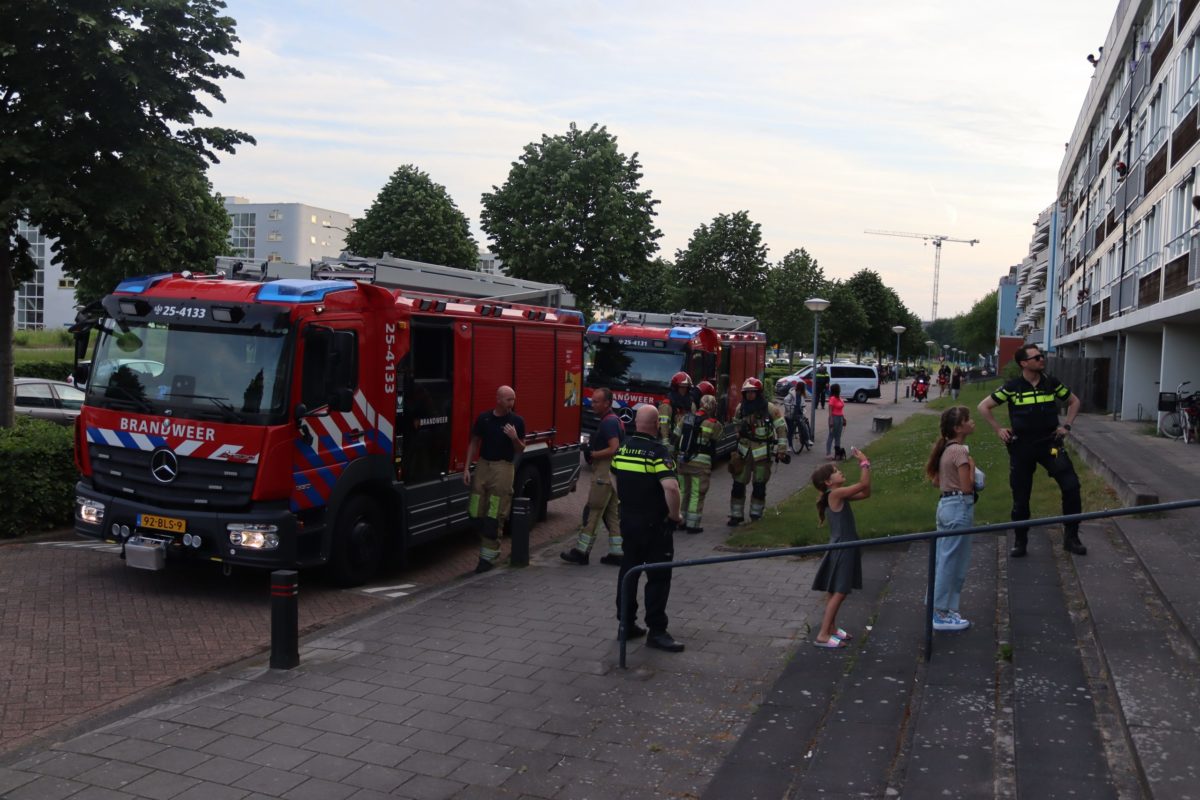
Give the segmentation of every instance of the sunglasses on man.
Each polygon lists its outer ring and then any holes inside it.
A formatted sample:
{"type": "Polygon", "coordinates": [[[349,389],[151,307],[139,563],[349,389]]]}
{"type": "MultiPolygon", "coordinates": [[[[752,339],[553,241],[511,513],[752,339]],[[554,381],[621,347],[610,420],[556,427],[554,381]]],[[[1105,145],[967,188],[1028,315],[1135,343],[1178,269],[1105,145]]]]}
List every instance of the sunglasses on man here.
{"type": "Polygon", "coordinates": [[[1035,355],[1028,356],[1022,361],[1043,361],[1045,358],[1044,354],[1039,354],[1035,355]]]}

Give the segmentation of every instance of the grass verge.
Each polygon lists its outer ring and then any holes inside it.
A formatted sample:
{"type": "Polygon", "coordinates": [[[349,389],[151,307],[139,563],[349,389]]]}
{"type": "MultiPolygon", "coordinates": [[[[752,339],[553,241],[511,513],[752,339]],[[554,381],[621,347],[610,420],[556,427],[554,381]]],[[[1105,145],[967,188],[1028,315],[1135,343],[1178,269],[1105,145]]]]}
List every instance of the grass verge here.
{"type": "MultiPolygon", "coordinates": [[[[935,530],[934,516],[939,496],[936,488],[924,476],[924,465],[937,434],[938,416],[921,414],[909,418],[866,448],[873,466],[872,497],[853,505],[860,538],[871,538],[935,530]]],[[[815,489],[808,486],[769,510],[761,521],[741,527],[726,543],[731,547],[753,549],[803,546],[828,542],[829,526],[818,527],[815,489]]],[[[1008,521],[1011,510],[1011,494],[1008,487],[1008,459],[1006,449],[973,408],[990,388],[989,384],[975,384],[964,390],[958,402],[971,408],[978,429],[967,441],[979,467],[987,474],[988,487],[981,494],[975,510],[976,525],[1008,521]]],[[[1083,511],[1117,507],[1119,502],[1114,492],[1076,456],[1073,461],[1082,485],[1083,511]]],[[[1061,513],[1061,496],[1056,483],[1041,470],[1036,474],[1031,501],[1032,517],[1054,516],[1061,513]]],[[[849,482],[858,481],[860,469],[854,459],[841,464],[849,482]]],[[[930,403],[932,408],[949,407],[952,401],[947,397],[930,403]]],[[[1007,405],[997,409],[997,420],[1007,425],[1007,405]]]]}

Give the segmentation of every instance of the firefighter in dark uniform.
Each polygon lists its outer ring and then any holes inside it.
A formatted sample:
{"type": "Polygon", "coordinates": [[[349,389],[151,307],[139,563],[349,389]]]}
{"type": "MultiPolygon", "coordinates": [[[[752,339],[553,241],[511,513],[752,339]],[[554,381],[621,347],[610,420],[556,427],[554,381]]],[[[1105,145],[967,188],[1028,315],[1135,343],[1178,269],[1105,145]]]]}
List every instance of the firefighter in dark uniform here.
{"type": "Polygon", "coordinates": [[[672,457],[677,457],[678,439],[678,427],[686,415],[696,413],[696,401],[692,390],[693,386],[690,376],[685,372],[679,371],[671,378],[669,395],[667,400],[658,407],[658,438],[670,446],[672,457]]]}
{"type": "Polygon", "coordinates": [[[626,618],[621,618],[621,585],[628,571],[636,565],[673,561],[673,531],[682,521],[680,514],[680,492],[673,459],[667,445],[657,440],[658,412],[652,405],[644,405],[638,409],[635,419],[636,431],[626,439],[612,460],[611,470],[616,482],[621,511],[620,522],[624,551],[617,584],[617,615],[629,639],[647,635],[646,646],[671,652],[684,651],[684,645],[674,640],[667,629],[668,621],[666,610],[671,580],[671,570],[651,570],[646,573],[645,604],[645,619],[648,631],[637,625],[637,580],[633,585],[626,618]]]}
{"type": "MultiPolygon", "coordinates": [[[[1017,350],[1015,358],[1021,369],[1021,375],[1005,384],[979,404],[978,409],[1007,447],[1010,461],[1010,485],[1013,497],[1011,519],[1017,522],[1030,519],[1030,498],[1034,475],[1039,463],[1059,485],[1062,495],[1062,514],[1067,515],[1081,513],[1081,485],[1063,443],[1081,406],[1079,398],[1057,379],[1044,373],[1045,358],[1038,345],[1026,344],[1017,350]],[[993,408],[1008,402],[1011,428],[1001,428],[993,414],[993,408]],[[1066,423],[1059,425],[1058,402],[1067,401],[1066,423]]],[[[1079,538],[1079,522],[1064,524],[1064,549],[1077,555],[1085,555],[1087,550],[1079,538]]],[[[1028,527],[1014,527],[1015,541],[1009,555],[1015,558],[1027,555],[1028,527]]]]}

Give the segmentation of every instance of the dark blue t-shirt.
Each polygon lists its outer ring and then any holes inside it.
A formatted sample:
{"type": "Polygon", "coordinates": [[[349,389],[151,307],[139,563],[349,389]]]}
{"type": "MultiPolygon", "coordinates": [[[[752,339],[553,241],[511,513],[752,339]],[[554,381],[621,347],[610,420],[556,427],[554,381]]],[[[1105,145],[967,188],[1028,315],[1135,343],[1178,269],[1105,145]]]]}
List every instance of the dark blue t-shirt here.
{"type": "Polygon", "coordinates": [[[502,431],[507,424],[513,424],[519,438],[523,439],[525,435],[525,425],[523,420],[518,414],[510,413],[502,417],[498,416],[492,411],[486,411],[478,417],[472,429],[472,435],[481,438],[480,459],[492,461],[514,461],[514,451],[512,440],[502,431]]]}
{"type": "Polygon", "coordinates": [[[619,444],[623,443],[625,439],[624,425],[616,414],[609,412],[599,423],[592,441],[592,448],[601,449],[607,448],[612,438],[617,438],[619,444]]]}

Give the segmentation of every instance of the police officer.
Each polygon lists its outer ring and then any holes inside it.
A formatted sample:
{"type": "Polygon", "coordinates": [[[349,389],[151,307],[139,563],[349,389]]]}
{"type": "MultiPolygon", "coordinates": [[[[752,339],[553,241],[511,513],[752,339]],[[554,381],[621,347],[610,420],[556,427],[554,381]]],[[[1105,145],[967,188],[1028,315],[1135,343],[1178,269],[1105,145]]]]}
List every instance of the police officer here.
{"type": "Polygon", "coordinates": [[[514,457],[525,449],[525,424],[523,419],[512,411],[515,404],[515,391],[507,385],[497,389],[495,408],[482,413],[474,423],[466,457],[466,465],[463,472],[463,482],[471,486],[468,509],[469,516],[478,522],[480,541],[479,559],[475,572],[480,573],[491,570],[500,556],[500,539],[504,522],[508,517],[513,490],[514,470],[514,457]],[[477,454],[481,456],[472,476],[471,463],[477,454]]]}
{"type": "Polygon", "coordinates": [[[822,362],[818,362],[813,373],[814,396],[813,401],[817,409],[824,409],[826,405],[826,399],[828,390],[830,383],[830,375],[828,367],[822,362]]]}
{"type": "Polygon", "coordinates": [[[669,562],[674,559],[673,530],[680,522],[680,493],[673,460],[667,446],[656,439],[658,412],[651,404],[638,408],[635,418],[636,431],[628,437],[613,459],[612,467],[621,506],[621,528],[624,545],[624,557],[618,577],[617,612],[629,639],[647,635],[646,646],[671,652],[684,651],[684,645],[674,640],[668,631],[666,608],[670,590],[671,570],[648,570],[645,592],[645,620],[648,631],[637,625],[637,580],[633,585],[626,618],[621,618],[621,586],[627,571],[640,564],[669,562]]]}
{"type": "Polygon", "coordinates": [[[685,533],[698,534],[704,531],[700,526],[705,498],[709,488],[713,461],[716,456],[716,451],[724,432],[724,426],[717,417],[717,405],[715,390],[711,383],[704,381],[697,386],[703,392],[697,413],[689,418],[685,416],[674,436],[679,443],[678,472],[681,489],[685,533]]]}
{"type": "Polygon", "coordinates": [[[763,384],[759,379],[750,377],[742,385],[743,398],[734,415],[734,422],[738,432],[738,443],[730,458],[730,471],[733,477],[729,526],[738,526],[744,519],[746,483],[753,483],[750,511],[750,521],[760,519],[765,509],[766,486],[770,476],[773,459],[787,457],[787,429],[782,410],[776,405],[768,402],[763,393],[763,384]]]}
{"type": "Polygon", "coordinates": [[[674,374],[670,382],[670,392],[667,400],[658,407],[658,435],[660,440],[670,446],[673,456],[677,447],[676,430],[685,415],[694,414],[696,408],[692,390],[692,380],[686,372],[681,371],[674,374]]]}
{"type": "Polygon", "coordinates": [[[590,441],[587,459],[592,469],[592,483],[575,547],[560,553],[560,558],[569,563],[585,566],[589,563],[589,557],[600,521],[604,522],[609,538],[608,553],[600,559],[603,564],[618,566],[622,563],[623,554],[619,520],[619,503],[610,472],[612,459],[624,438],[624,428],[619,418],[612,411],[612,391],[604,387],[594,389],[592,396],[592,409],[599,420],[598,426],[590,441]]]}
{"type": "MultiPolygon", "coordinates": [[[[1059,485],[1062,496],[1062,514],[1068,515],[1082,512],[1080,483],[1063,443],[1081,406],[1079,398],[1057,379],[1045,373],[1045,358],[1038,345],[1026,344],[1016,350],[1015,360],[1021,368],[1020,376],[1008,382],[980,403],[978,409],[1007,447],[1010,461],[1010,485],[1013,497],[1011,517],[1014,522],[1030,519],[1030,498],[1034,474],[1039,463],[1059,485]],[[1001,428],[992,410],[1003,403],[1009,403],[1010,428],[1001,428]],[[1067,417],[1065,424],[1059,425],[1057,403],[1061,401],[1067,401],[1067,417]]],[[[1064,549],[1077,555],[1085,555],[1087,550],[1078,537],[1079,522],[1064,524],[1064,549]]],[[[1027,551],[1028,527],[1014,527],[1015,540],[1009,556],[1016,558],[1025,556],[1027,551]]]]}

